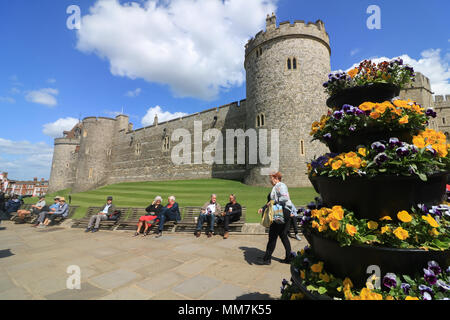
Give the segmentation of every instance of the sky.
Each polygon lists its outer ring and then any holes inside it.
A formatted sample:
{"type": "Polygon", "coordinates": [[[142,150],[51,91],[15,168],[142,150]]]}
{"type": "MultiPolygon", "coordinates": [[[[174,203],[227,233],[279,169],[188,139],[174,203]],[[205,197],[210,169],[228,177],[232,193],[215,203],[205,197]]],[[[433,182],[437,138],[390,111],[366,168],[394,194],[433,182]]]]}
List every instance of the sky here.
{"type": "Polygon", "coordinates": [[[344,0],[340,1],[266,0],[150,0],[130,1],[108,0],[16,0],[0,2],[0,104],[2,129],[0,133],[0,171],[7,171],[12,179],[49,178],[53,149],[53,138],[61,137],[64,130],[70,130],[80,119],[90,116],[114,117],[121,112],[128,114],[135,128],[151,125],[156,113],[162,121],[245,99],[244,45],[248,40],[265,27],[265,18],[268,13],[275,12],[279,22],[299,20],[311,21],[322,20],[331,39],[331,70],[346,70],[359,61],[367,59],[403,57],[405,61],[430,78],[433,91],[437,94],[450,94],[450,2],[446,0],[413,1],[397,0],[344,0]],[[374,4],[380,9],[380,29],[369,29],[366,22],[374,12],[367,9],[374,4]],[[80,20],[75,19],[78,11],[72,8],[79,8],[80,20]]]}

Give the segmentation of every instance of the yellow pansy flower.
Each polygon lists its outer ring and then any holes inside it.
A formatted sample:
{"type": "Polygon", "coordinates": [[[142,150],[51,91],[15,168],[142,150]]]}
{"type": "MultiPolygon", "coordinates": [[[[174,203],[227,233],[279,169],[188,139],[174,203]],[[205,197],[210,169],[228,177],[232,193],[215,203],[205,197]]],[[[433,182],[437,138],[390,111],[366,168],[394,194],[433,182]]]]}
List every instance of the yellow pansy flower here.
{"type": "Polygon", "coordinates": [[[428,222],[428,224],[434,228],[435,228],[439,227],[439,225],[434,218],[429,215],[425,215],[427,216],[422,216],[422,219],[428,222]]]}
{"type": "Polygon", "coordinates": [[[408,223],[412,221],[412,217],[407,211],[403,210],[403,211],[398,212],[397,217],[400,221],[407,223],[408,223]]]}
{"type": "Polygon", "coordinates": [[[380,217],[380,221],[385,221],[386,220],[390,221],[393,219],[389,216],[385,216],[381,218],[380,217]]]}
{"type": "Polygon", "coordinates": [[[340,222],[338,220],[334,220],[334,219],[330,222],[329,226],[331,230],[335,231],[339,230],[340,226],[340,222]]]}
{"type": "Polygon", "coordinates": [[[407,124],[409,121],[409,116],[407,115],[399,119],[399,123],[402,124],[407,124]]]}
{"type": "Polygon", "coordinates": [[[343,164],[344,163],[340,160],[336,160],[338,161],[334,161],[332,164],[332,169],[334,170],[338,170],[343,164]]]}
{"type": "Polygon", "coordinates": [[[351,235],[349,236],[354,236],[357,232],[357,231],[356,227],[350,224],[346,224],[346,230],[347,234],[351,235]]]}
{"type": "Polygon", "coordinates": [[[324,263],[323,262],[319,262],[315,264],[314,263],[311,267],[311,270],[316,273],[320,273],[322,272],[324,263]]]}
{"type": "Polygon", "coordinates": [[[396,237],[401,240],[404,240],[408,238],[409,236],[409,232],[401,227],[397,227],[393,232],[396,237]]]}
{"type": "Polygon", "coordinates": [[[374,230],[378,228],[378,223],[374,221],[369,221],[367,224],[367,225],[370,230],[374,230]]]}
{"type": "Polygon", "coordinates": [[[417,297],[408,296],[404,299],[407,300],[419,300],[419,298],[417,297]]]}

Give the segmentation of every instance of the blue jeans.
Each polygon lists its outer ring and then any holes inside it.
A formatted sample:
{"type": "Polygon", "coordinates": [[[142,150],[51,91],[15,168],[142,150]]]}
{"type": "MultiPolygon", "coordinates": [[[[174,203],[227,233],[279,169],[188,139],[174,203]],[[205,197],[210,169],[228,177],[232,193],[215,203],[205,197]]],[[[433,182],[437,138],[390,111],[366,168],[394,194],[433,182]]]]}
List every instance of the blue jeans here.
{"type": "Polygon", "coordinates": [[[208,214],[200,214],[199,217],[197,225],[197,231],[201,231],[203,225],[206,220],[209,223],[211,232],[214,232],[214,228],[215,220],[216,218],[214,214],[206,215],[208,214]]]}
{"type": "Polygon", "coordinates": [[[177,217],[176,213],[167,212],[169,211],[163,209],[159,216],[159,232],[162,232],[164,227],[164,223],[167,221],[177,221],[177,217]]]}

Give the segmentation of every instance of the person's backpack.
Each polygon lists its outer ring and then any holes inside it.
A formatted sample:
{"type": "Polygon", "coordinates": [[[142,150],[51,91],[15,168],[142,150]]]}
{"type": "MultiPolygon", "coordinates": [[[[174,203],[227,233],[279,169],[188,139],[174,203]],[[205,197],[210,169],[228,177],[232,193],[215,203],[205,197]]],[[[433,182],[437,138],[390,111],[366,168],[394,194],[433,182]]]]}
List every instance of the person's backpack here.
{"type": "Polygon", "coordinates": [[[120,218],[122,213],[121,212],[120,210],[115,210],[112,214],[108,216],[108,220],[116,221],[120,218]]]}

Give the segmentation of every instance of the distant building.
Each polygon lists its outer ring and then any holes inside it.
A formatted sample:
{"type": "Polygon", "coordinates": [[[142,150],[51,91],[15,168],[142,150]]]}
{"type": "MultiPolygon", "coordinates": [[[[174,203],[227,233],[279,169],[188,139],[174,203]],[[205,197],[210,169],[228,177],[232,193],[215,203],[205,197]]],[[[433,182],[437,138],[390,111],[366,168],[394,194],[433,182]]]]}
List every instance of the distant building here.
{"type": "Polygon", "coordinates": [[[49,182],[43,178],[39,181],[38,178],[35,178],[31,181],[26,181],[12,180],[8,179],[8,173],[4,172],[0,175],[1,186],[1,190],[7,194],[23,195],[21,196],[27,195],[35,197],[47,194],[49,182]]]}

